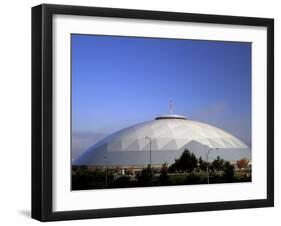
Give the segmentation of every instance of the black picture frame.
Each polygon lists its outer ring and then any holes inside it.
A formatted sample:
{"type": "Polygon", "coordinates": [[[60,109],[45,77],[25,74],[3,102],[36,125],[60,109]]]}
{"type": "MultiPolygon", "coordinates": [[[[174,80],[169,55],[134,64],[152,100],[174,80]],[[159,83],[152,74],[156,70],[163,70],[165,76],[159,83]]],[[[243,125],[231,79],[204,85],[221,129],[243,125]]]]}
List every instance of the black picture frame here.
{"type": "Polygon", "coordinates": [[[247,208],[268,207],[274,206],[274,19],[260,18],[197,14],[123,9],[57,5],[43,4],[32,8],[32,218],[42,221],[50,221],[95,218],[115,217],[143,215],[203,211],[237,209],[247,208]],[[265,199],[217,202],[186,204],[173,204],[167,205],[104,209],[82,210],[55,212],[52,209],[52,97],[52,18],[54,14],[75,15],[106,17],[144,19],[152,20],[173,21],[235,25],[262,26],[267,28],[267,198],[265,199]]]}

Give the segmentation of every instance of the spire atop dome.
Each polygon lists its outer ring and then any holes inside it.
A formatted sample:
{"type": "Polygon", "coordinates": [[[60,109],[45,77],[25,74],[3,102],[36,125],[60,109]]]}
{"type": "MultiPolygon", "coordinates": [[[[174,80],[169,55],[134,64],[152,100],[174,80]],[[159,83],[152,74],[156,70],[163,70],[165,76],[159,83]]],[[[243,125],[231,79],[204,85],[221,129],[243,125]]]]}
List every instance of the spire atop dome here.
{"type": "Polygon", "coordinates": [[[173,112],[174,108],[173,110],[174,107],[172,99],[170,99],[169,102],[169,115],[172,115],[173,113],[173,112]]]}
{"type": "Polygon", "coordinates": [[[165,115],[161,115],[155,118],[155,120],[166,119],[182,119],[186,120],[187,118],[184,116],[173,114],[174,108],[173,100],[170,97],[169,102],[169,114],[165,115]]]}

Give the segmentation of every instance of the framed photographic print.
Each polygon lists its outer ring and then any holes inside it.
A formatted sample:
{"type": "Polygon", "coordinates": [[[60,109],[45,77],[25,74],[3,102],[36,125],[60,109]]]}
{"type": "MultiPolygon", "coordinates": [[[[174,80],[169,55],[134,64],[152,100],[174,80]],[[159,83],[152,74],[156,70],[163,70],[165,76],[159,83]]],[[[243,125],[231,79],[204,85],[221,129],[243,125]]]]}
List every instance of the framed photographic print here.
{"type": "Polygon", "coordinates": [[[32,7],[32,217],[41,221],[47,221],[126,216],[247,208],[274,206],[274,19],[121,9],[55,5],[43,5],[32,7]]]}

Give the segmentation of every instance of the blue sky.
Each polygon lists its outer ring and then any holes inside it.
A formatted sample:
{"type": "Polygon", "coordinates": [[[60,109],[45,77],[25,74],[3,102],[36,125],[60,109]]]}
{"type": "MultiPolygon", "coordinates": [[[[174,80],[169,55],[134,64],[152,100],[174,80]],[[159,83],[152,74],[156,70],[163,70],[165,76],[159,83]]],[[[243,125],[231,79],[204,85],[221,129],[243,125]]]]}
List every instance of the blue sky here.
{"type": "Polygon", "coordinates": [[[175,114],[184,115],[191,119],[205,122],[226,130],[250,144],[251,136],[251,43],[211,41],[144,38],[72,34],[72,127],[73,133],[87,133],[108,134],[133,124],[154,119],[156,116],[168,113],[169,98],[173,100],[175,114]]]}

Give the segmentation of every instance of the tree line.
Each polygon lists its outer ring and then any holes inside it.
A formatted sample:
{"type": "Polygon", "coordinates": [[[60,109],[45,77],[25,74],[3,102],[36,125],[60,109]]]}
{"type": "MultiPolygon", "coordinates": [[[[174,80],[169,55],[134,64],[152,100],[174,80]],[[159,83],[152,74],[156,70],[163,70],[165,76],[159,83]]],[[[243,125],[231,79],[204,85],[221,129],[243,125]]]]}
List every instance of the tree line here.
{"type": "MultiPolygon", "coordinates": [[[[104,188],[140,187],[145,186],[177,185],[200,184],[207,184],[207,167],[209,172],[210,183],[219,183],[242,182],[251,181],[251,175],[246,174],[242,174],[238,177],[235,173],[234,167],[230,162],[218,157],[211,162],[207,162],[200,157],[198,159],[191,151],[185,149],[179,159],[175,159],[175,162],[169,166],[165,162],[161,168],[155,168],[149,165],[136,173],[134,177],[129,169],[126,175],[117,176],[115,169],[97,169],[93,171],[87,169],[87,167],[80,167],[77,169],[73,170],[72,179],[72,189],[77,190],[85,189],[104,188]]],[[[242,159],[236,162],[238,169],[247,168],[249,161],[245,159],[242,159]]]]}

